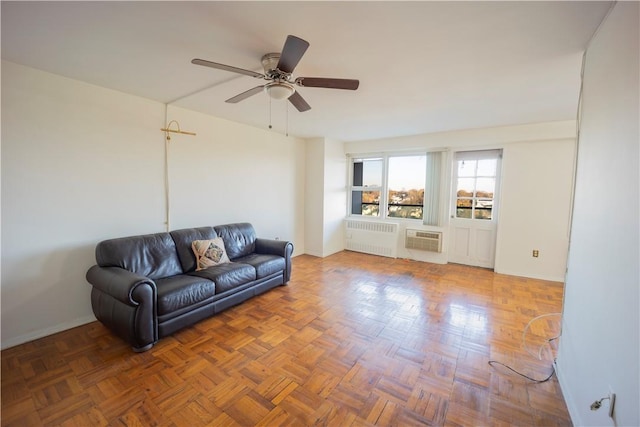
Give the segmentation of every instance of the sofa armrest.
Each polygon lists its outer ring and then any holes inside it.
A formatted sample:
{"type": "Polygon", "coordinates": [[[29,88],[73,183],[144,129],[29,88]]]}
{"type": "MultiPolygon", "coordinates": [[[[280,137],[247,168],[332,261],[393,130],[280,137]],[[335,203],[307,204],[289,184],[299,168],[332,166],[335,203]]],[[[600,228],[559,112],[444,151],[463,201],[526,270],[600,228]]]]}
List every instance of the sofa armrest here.
{"type": "Polygon", "coordinates": [[[255,252],[259,254],[267,254],[276,255],[284,257],[285,261],[284,283],[286,283],[290,280],[291,274],[291,258],[294,248],[292,243],[288,241],[268,239],[257,238],[255,242],[255,252]]]}
{"type": "Polygon", "coordinates": [[[155,282],[148,278],[118,267],[101,267],[96,265],[90,268],[86,275],[87,280],[93,287],[91,297],[92,308],[96,318],[112,331],[130,344],[135,351],[146,351],[158,340],[158,330],[156,309],[157,291],[155,282]]]}
{"type": "Polygon", "coordinates": [[[154,282],[148,278],[118,267],[102,267],[95,265],[88,270],[86,277],[87,281],[96,288],[123,303],[134,306],[139,305],[141,301],[138,301],[134,296],[135,287],[147,285],[151,287],[155,296],[156,292],[156,286],[154,282]]]}

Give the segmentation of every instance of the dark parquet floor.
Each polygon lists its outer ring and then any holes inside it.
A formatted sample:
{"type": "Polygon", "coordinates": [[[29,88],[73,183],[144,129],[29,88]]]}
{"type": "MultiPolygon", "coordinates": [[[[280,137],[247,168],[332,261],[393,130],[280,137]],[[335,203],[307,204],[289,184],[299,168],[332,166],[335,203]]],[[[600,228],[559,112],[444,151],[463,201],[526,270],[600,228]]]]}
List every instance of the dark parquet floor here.
{"type": "Polygon", "coordinates": [[[305,255],[294,258],[293,277],[289,285],[277,288],[162,340],[148,352],[137,354],[97,322],[4,350],[1,354],[1,426],[303,426],[512,426],[539,426],[572,425],[556,377],[538,385],[500,366],[489,366],[488,360],[498,360],[534,378],[546,378],[551,371],[556,341],[546,342],[558,332],[559,318],[550,316],[533,321],[524,346],[521,334],[529,321],[539,315],[562,310],[563,284],[496,274],[489,270],[458,265],[441,265],[343,252],[322,259],[305,255]]]}

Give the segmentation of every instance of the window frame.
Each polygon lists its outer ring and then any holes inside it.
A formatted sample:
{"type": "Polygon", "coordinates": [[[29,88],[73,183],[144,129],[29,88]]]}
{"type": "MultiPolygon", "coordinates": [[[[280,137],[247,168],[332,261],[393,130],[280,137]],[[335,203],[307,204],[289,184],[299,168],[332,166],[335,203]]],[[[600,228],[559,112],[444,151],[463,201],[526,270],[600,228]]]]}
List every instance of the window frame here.
{"type": "Polygon", "coordinates": [[[368,218],[382,218],[382,211],[380,207],[386,203],[386,198],[383,191],[386,184],[385,182],[386,178],[386,162],[383,155],[370,154],[372,155],[354,156],[349,156],[349,162],[350,166],[349,171],[349,183],[348,210],[349,216],[368,218]],[[382,160],[381,173],[381,186],[367,186],[363,185],[357,186],[353,185],[356,160],[367,161],[378,160],[378,159],[382,160]],[[375,216],[371,215],[355,214],[352,212],[353,206],[353,196],[356,191],[364,192],[377,191],[380,193],[378,208],[379,215],[375,216]]]}
{"type": "Polygon", "coordinates": [[[499,197],[503,151],[502,149],[485,149],[483,150],[464,150],[458,151],[453,154],[452,174],[450,204],[451,219],[465,221],[491,222],[493,223],[497,222],[497,218],[499,206],[499,197]],[[496,166],[495,175],[477,175],[477,163],[475,175],[467,177],[474,180],[474,190],[472,196],[468,197],[462,197],[458,196],[457,191],[458,180],[461,178],[458,174],[458,161],[467,161],[496,160],[496,166]],[[477,196],[477,180],[486,178],[494,179],[494,190],[492,198],[480,197],[477,196]],[[491,200],[492,204],[491,211],[491,218],[476,218],[475,213],[477,209],[476,202],[484,200],[491,200]],[[458,208],[457,204],[459,199],[468,200],[471,202],[469,218],[458,216],[457,210],[458,208]]]}
{"type": "MultiPolygon", "coordinates": [[[[422,218],[412,218],[394,217],[388,215],[389,205],[389,159],[393,157],[426,157],[429,151],[424,151],[395,152],[383,153],[377,153],[355,154],[348,155],[349,167],[349,185],[347,209],[348,217],[376,220],[380,220],[407,221],[423,223],[426,209],[425,203],[428,201],[423,194],[422,214],[422,218]],[[361,160],[374,160],[377,159],[382,159],[382,175],[381,180],[382,184],[380,187],[362,186],[354,186],[354,170],[356,161],[361,160]],[[353,196],[355,191],[379,191],[380,196],[379,201],[379,216],[372,216],[353,213],[353,196]]],[[[427,184],[426,180],[429,174],[425,173],[424,181],[421,189],[426,192],[427,184]]]]}

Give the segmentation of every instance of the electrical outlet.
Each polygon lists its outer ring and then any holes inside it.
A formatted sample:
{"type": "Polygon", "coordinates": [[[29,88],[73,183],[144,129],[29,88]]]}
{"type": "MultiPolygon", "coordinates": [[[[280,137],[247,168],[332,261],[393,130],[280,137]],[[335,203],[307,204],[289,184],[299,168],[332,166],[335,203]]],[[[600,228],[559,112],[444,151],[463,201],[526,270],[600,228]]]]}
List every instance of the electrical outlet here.
{"type": "Polygon", "coordinates": [[[532,256],[536,258],[539,257],[539,250],[535,249],[532,252],[532,256]]]}

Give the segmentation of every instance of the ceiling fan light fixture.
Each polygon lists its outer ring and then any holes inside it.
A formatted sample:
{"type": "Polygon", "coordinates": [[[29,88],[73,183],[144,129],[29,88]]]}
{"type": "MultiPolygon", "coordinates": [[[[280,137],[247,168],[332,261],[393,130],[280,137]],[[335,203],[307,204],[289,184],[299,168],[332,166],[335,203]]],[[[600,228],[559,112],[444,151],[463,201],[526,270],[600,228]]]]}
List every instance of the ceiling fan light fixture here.
{"type": "Polygon", "coordinates": [[[272,82],[265,85],[264,89],[271,98],[276,100],[280,100],[289,98],[295,92],[295,88],[290,84],[282,82],[272,82]]]}

